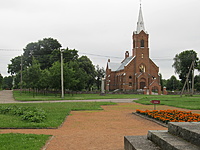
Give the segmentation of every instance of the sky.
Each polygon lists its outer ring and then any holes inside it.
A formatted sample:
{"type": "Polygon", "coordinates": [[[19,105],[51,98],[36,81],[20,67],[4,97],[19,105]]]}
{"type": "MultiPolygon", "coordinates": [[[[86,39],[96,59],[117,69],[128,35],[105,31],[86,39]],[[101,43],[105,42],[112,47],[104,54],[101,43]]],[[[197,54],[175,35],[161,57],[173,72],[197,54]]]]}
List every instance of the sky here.
{"type": "MultiPolygon", "coordinates": [[[[112,62],[120,62],[123,60],[125,51],[129,51],[130,55],[132,52],[132,34],[136,29],[140,5],[140,0],[16,0],[0,0],[0,73],[4,76],[8,76],[7,67],[11,59],[22,54],[25,47],[29,43],[51,37],[58,40],[61,44],[63,48],[70,47],[68,48],[79,50],[79,56],[86,55],[90,58],[94,65],[98,65],[105,68],[108,60],[110,58],[112,62]]],[[[185,50],[195,50],[199,55],[200,51],[200,0],[142,0],[142,10],[145,28],[149,35],[149,41],[150,57],[155,63],[159,67],[159,71],[162,75],[164,79],[168,79],[175,74],[172,66],[175,55],[185,50]]]]}

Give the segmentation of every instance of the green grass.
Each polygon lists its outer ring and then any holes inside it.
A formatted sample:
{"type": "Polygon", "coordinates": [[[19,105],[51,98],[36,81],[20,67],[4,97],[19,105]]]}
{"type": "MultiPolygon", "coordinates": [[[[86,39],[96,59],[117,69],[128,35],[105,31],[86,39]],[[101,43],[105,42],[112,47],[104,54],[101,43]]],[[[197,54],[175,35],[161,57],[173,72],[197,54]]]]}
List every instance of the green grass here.
{"type": "Polygon", "coordinates": [[[11,133],[7,134],[0,134],[0,149],[3,150],[40,150],[45,144],[48,139],[49,139],[50,135],[44,135],[26,134],[18,134],[11,133]]]}
{"type": "Polygon", "coordinates": [[[196,95],[188,97],[189,96],[184,96],[180,97],[180,95],[161,95],[157,96],[144,96],[143,98],[139,98],[141,99],[134,101],[141,104],[150,105],[152,105],[153,104],[149,102],[152,100],[160,100],[160,104],[163,105],[173,106],[175,107],[188,109],[195,110],[200,110],[200,95],[196,95]]]}
{"type": "Polygon", "coordinates": [[[46,112],[47,115],[47,119],[42,122],[39,123],[24,121],[18,116],[8,115],[0,114],[0,128],[54,128],[58,127],[62,124],[65,119],[67,115],[69,115],[72,110],[102,110],[101,106],[104,105],[112,105],[116,103],[106,102],[80,102],[76,103],[74,102],[72,103],[28,103],[24,104],[20,103],[16,104],[0,104],[0,106],[8,106],[12,105],[28,107],[36,107],[42,109],[46,112]]]}
{"type": "Polygon", "coordinates": [[[53,94],[49,94],[45,96],[46,95],[40,94],[36,95],[38,96],[33,97],[33,94],[28,92],[24,93],[24,91],[21,96],[19,91],[13,91],[13,93],[15,100],[24,101],[42,101],[57,100],[83,100],[100,99],[127,99],[140,98],[144,96],[142,95],[125,94],[107,94],[104,96],[100,96],[100,94],[74,94],[73,96],[66,93],[64,99],[61,98],[60,95],[57,95],[57,97],[53,94]]]}

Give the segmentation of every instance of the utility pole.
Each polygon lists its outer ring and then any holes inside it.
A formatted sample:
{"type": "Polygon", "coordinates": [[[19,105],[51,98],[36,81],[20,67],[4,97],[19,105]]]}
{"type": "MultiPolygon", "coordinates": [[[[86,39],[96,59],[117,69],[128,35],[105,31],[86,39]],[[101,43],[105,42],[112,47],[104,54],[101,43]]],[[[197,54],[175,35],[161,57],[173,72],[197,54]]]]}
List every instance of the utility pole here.
{"type": "MultiPolygon", "coordinates": [[[[184,91],[186,84],[188,84],[188,79],[191,71],[193,67],[193,71],[194,71],[194,65],[195,61],[192,61],[192,63],[189,69],[189,71],[186,77],[186,80],[182,89],[180,97],[181,95],[181,98],[184,91]]],[[[193,80],[192,82],[194,82],[193,80]]],[[[193,74],[194,74],[195,73],[193,73],[193,74]]],[[[188,85],[188,86],[189,86],[190,85],[188,85]]],[[[189,87],[188,88],[189,90],[189,87]]]]}
{"type": "Polygon", "coordinates": [[[61,91],[62,93],[61,98],[64,98],[64,90],[63,77],[63,50],[62,49],[60,50],[61,54],[61,91]]]}
{"type": "Polygon", "coordinates": [[[193,64],[192,75],[192,96],[194,93],[194,66],[193,64]]]}

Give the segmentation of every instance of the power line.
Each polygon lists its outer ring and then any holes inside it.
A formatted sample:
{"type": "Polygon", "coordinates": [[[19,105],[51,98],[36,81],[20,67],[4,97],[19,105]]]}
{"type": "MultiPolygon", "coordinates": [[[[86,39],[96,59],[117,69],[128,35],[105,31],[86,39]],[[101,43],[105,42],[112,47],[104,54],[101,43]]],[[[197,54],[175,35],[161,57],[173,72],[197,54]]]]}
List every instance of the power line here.
{"type": "Polygon", "coordinates": [[[85,53],[79,52],[80,54],[84,54],[93,56],[102,57],[112,58],[123,59],[122,57],[117,57],[104,55],[101,55],[89,53],[85,53]]]}
{"type": "Polygon", "coordinates": [[[21,50],[19,49],[0,49],[0,51],[22,51],[22,48],[21,50]]]}
{"type": "MultiPolygon", "coordinates": [[[[121,59],[125,59],[122,57],[117,57],[113,56],[103,55],[95,54],[91,53],[79,52],[79,54],[83,54],[92,56],[101,57],[110,58],[121,59]]],[[[162,61],[170,61],[174,59],[166,58],[152,58],[153,60],[162,61]]],[[[23,51],[23,49],[0,49],[0,51],[23,51]]]]}
{"type": "MultiPolygon", "coordinates": [[[[123,57],[118,57],[103,55],[94,54],[88,53],[83,53],[79,52],[80,54],[84,54],[93,56],[102,57],[111,58],[124,59],[123,57]]],[[[166,58],[151,58],[154,60],[167,61],[169,61],[170,59],[170,61],[174,59],[166,58]]]]}

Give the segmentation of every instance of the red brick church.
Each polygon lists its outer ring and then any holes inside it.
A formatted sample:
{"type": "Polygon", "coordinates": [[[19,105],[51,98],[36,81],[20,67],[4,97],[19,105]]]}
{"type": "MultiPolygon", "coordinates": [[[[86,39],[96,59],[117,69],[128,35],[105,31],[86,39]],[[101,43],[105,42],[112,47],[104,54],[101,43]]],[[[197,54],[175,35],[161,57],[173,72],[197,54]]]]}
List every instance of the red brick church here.
{"type": "Polygon", "coordinates": [[[160,78],[158,74],[159,72],[159,68],[149,57],[149,43],[148,38],[149,40],[149,35],[145,29],[144,24],[142,13],[141,6],[140,7],[139,14],[136,31],[134,31],[132,36],[133,42],[133,47],[132,52],[130,55],[128,51],[125,52],[125,57],[123,61],[118,63],[111,62],[109,58],[108,60],[106,70],[106,77],[105,81],[107,91],[112,91],[117,89],[125,91],[127,91],[144,90],[146,94],[147,93],[152,94],[152,91],[158,92],[158,94],[161,94],[161,91],[160,78]]]}

